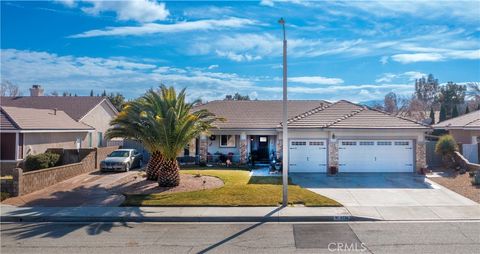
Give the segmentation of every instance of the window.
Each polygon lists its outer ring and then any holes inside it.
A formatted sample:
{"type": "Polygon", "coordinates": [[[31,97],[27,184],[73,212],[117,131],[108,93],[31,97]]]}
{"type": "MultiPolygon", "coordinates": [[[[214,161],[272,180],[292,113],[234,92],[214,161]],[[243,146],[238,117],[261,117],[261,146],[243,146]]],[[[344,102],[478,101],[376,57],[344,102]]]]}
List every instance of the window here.
{"type": "Polygon", "coordinates": [[[374,142],[372,141],[360,141],[359,144],[361,146],[373,146],[374,144],[374,142]]]}
{"type": "Polygon", "coordinates": [[[263,142],[261,143],[267,142],[267,137],[259,137],[259,142],[263,142]]]}
{"type": "Polygon", "coordinates": [[[304,141],[292,141],[291,144],[293,146],[305,146],[306,144],[306,142],[304,141]]]}
{"type": "Polygon", "coordinates": [[[377,144],[379,146],[391,146],[392,144],[392,142],[390,141],[378,141],[377,144]]]}
{"type": "Polygon", "coordinates": [[[309,144],[311,146],[323,146],[324,144],[324,142],[320,141],[310,141],[309,144]]]}
{"type": "Polygon", "coordinates": [[[221,135],[220,138],[220,147],[234,147],[236,146],[236,142],[235,137],[234,135],[221,135]]]}
{"type": "Polygon", "coordinates": [[[356,146],[357,144],[357,142],[351,141],[342,141],[342,145],[345,146],[356,146]]]}
{"type": "Polygon", "coordinates": [[[103,138],[103,134],[102,132],[98,132],[98,140],[97,147],[101,147],[102,145],[103,138]]]}
{"type": "Polygon", "coordinates": [[[397,146],[408,146],[409,144],[409,142],[407,141],[396,141],[393,143],[397,146]]]}
{"type": "Polygon", "coordinates": [[[92,148],[93,144],[92,132],[91,134],[91,131],[88,135],[88,140],[89,148],[92,148]]]}

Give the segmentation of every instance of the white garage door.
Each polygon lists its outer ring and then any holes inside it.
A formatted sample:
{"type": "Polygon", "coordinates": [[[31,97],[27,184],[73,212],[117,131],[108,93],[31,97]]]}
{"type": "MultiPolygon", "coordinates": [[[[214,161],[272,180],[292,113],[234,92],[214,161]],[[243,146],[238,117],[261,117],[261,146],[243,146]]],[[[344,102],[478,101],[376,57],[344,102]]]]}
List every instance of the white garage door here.
{"type": "Polygon", "coordinates": [[[326,140],[290,140],[289,147],[289,172],[301,172],[322,173],[326,173],[327,163],[327,157],[326,140]]]}
{"type": "Polygon", "coordinates": [[[413,140],[339,140],[339,172],[413,172],[413,140]]]}

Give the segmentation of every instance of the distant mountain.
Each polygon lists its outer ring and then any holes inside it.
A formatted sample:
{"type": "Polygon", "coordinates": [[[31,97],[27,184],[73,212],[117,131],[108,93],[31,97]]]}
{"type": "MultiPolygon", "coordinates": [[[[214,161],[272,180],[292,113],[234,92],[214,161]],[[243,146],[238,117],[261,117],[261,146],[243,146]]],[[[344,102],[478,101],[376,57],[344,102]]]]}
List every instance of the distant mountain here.
{"type": "Polygon", "coordinates": [[[372,106],[379,105],[377,104],[383,105],[384,101],[382,100],[371,100],[367,101],[363,101],[358,103],[361,104],[372,107],[372,106]]]}

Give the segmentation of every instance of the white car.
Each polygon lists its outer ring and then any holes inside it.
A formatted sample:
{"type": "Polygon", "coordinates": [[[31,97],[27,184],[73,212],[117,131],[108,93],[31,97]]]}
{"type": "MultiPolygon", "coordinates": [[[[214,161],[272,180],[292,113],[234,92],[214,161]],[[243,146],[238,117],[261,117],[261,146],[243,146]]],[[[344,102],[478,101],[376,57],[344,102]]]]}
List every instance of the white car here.
{"type": "Polygon", "coordinates": [[[135,149],[119,149],[114,151],[106,157],[106,159],[101,161],[100,165],[100,169],[102,172],[107,171],[124,171],[126,172],[133,168],[137,167],[141,167],[143,163],[142,158],[143,156],[135,149]]]}

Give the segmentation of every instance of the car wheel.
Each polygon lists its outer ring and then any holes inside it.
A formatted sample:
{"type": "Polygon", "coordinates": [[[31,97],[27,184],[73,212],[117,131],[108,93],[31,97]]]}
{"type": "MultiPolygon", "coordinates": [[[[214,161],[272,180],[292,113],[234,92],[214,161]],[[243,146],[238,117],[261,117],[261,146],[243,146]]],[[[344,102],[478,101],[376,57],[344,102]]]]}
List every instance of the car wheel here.
{"type": "Polygon", "coordinates": [[[125,166],[125,172],[128,172],[130,169],[130,163],[126,163],[125,166]]]}

